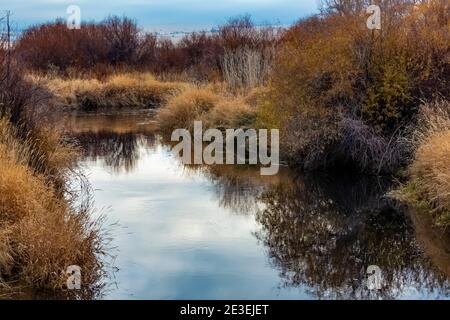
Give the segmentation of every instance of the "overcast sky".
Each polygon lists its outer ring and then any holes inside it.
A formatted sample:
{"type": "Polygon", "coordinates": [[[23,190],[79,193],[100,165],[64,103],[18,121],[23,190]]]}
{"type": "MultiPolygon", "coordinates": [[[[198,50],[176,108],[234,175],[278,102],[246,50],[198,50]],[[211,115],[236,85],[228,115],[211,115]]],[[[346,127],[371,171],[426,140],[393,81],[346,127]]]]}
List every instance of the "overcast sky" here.
{"type": "Polygon", "coordinates": [[[217,25],[224,22],[229,17],[247,13],[251,15],[257,23],[266,23],[286,25],[293,23],[298,19],[315,13],[317,9],[317,0],[105,0],[0,0],[0,11],[11,10],[12,18],[17,28],[23,28],[30,25],[47,21],[66,16],[66,10],[69,5],[77,5],[81,8],[82,20],[100,20],[111,14],[128,16],[137,20],[139,25],[150,31],[179,31],[208,30],[217,25]]]}

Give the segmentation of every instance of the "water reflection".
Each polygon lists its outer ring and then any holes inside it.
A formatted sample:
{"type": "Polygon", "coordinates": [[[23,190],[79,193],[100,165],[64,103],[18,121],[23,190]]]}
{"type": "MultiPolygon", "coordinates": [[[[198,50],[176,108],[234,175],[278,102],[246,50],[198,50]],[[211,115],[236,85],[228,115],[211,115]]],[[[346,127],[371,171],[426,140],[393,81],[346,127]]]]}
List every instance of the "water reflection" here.
{"type": "MultiPolygon", "coordinates": [[[[412,222],[396,203],[383,196],[390,187],[390,181],[357,177],[304,177],[284,169],[276,176],[259,176],[259,168],[240,166],[183,166],[180,161],[169,154],[167,145],[155,135],[151,116],[145,117],[140,114],[128,116],[88,116],[74,119],[72,134],[82,147],[87,165],[93,172],[92,183],[104,191],[96,196],[96,202],[114,207],[118,221],[131,230],[130,234],[118,236],[120,280],[127,293],[144,298],[267,298],[348,298],[352,299],[381,298],[450,298],[448,264],[450,256],[434,230],[428,230],[422,220],[413,216],[412,222]],[[377,264],[383,271],[384,287],[379,291],[369,291],[366,287],[366,267],[377,264]],[[104,176],[102,169],[112,169],[114,176],[104,176]],[[243,287],[249,287],[243,297],[243,287]],[[271,290],[278,287],[276,294],[271,290]]],[[[124,298],[122,291],[112,296],[124,298]]]]}
{"type": "Polygon", "coordinates": [[[82,154],[85,160],[96,162],[101,161],[115,173],[126,172],[130,172],[134,170],[137,162],[142,155],[139,153],[145,150],[151,150],[155,145],[155,141],[153,113],[147,111],[139,110],[134,112],[129,112],[125,114],[72,114],[67,116],[64,122],[64,128],[81,148],[82,154]]]}
{"type": "Polygon", "coordinates": [[[386,188],[382,182],[363,178],[351,181],[344,179],[329,179],[324,181],[314,178],[297,179],[292,185],[279,185],[264,193],[261,198],[266,207],[257,214],[257,220],[264,227],[257,236],[269,250],[270,262],[280,271],[280,275],[286,286],[308,286],[311,293],[320,298],[345,298],[356,299],[379,298],[400,298],[406,295],[421,297],[434,292],[439,296],[449,296],[449,283],[447,278],[435,268],[423,254],[415,240],[414,231],[404,213],[393,205],[390,200],[383,198],[386,188]],[[379,291],[368,291],[366,285],[366,268],[370,265],[377,265],[383,270],[384,288],[379,291]]]}
{"type": "Polygon", "coordinates": [[[155,136],[138,134],[128,132],[126,133],[120,133],[108,131],[99,131],[97,132],[81,132],[73,135],[77,142],[81,147],[82,153],[85,159],[89,161],[103,161],[106,166],[111,168],[115,173],[122,171],[129,172],[133,171],[140,156],[140,150],[150,148],[155,145],[155,136]]]}
{"type": "MultiPolygon", "coordinates": [[[[448,298],[450,294],[448,267],[450,254],[440,252],[448,258],[436,267],[419,244],[415,230],[404,207],[385,196],[391,185],[390,180],[367,177],[305,177],[282,171],[278,177],[270,179],[258,175],[257,170],[248,170],[224,166],[210,166],[203,169],[214,184],[220,204],[242,214],[254,213],[256,221],[263,227],[254,235],[267,249],[269,261],[279,272],[283,287],[306,288],[311,296],[323,299],[380,299],[411,298],[448,298]],[[378,265],[383,273],[383,290],[368,290],[366,269],[371,265],[378,265]]],[[[421,235],[427,239],[436,231],[429,231],[428,236],[421,235]]],[[[445,252],[445,248],[437,246],[440,250],[445,252]]],[[[416,228],[419,222],[415,219],[416,228]]]]}

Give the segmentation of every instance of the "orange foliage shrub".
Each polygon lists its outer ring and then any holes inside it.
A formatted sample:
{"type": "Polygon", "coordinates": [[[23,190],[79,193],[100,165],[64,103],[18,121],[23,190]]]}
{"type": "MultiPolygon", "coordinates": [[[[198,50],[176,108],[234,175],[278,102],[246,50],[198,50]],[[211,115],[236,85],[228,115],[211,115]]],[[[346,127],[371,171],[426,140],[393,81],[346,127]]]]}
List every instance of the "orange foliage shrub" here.
{"type": "MultiPolygon", "coordinates": [[[[351,6],[347,8],[336,6],[320,15],[301,21],[284,34],[281,47],[272,74],[269,92],[262,101],[260,111],[260,120],[265,126],[278,127],[282,130],[282,146],[287,157],[292,163],[303,166],[308,155],[315,154],[313,164],[307,166],[313,168],[331,165],[342,160],[364,170],[390,171],[405,160],[403,153],[395,156],[388,151],[393,162],[381,164],[379,159],[372,159],[367,166],[360,163],[369,163],[358,158],[356,148],[344,144],[358,141],[349,137],[354,136],[348,126],[363,129],[373,137],[366,142],[385,141],[374,143],[373,149],[383,145],[389,149],[400,149],[394,144],[401,141],[403,128],[413,122],[420,104],[423,100],[429,101],[439,96],[450,97],[450,13],[448,1],[436,1],[416,6],[405,0],[394,2],[381,2],[383,18],[382,30],[369,30],[366,26],[367,16],[351,6]],[[349,150],[353,150],[352,160],[347,157],[349,150]],[[363,122],[357,125],[355,121],[363,122]]],[[[363,153],[381,156],[378,151],[367,152],[363,153]]]]}

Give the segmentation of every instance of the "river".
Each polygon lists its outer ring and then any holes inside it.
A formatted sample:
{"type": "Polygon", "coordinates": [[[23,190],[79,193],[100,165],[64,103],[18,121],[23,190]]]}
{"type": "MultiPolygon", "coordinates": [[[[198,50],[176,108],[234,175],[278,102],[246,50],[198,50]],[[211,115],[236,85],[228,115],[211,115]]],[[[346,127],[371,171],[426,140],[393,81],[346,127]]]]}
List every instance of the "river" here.
{"type": "Polygon", "coordinates": [[[156,134],[152,112],[137,111],[131,113],[109,114],[82,114],[70,116],[67,127],[83,151],[82,167],[93,189],[95,214],[104,216],[104,225],[111,237],[112,271],[101,297],[105,299],[407,299],[450,299],[449,251],[436,244],[441,237],[421,225],[421,219],[414,218],[392,200],[384,196],[391,184],[380,179],[348,175],[332,176],[304,176],[283,168],[277,176],[261,176],[258,168],[246,166],[184,166],[178,157],[171,154],[169,145],[156,134]],[[381,272],[382,289],[369,291],[367,268],[372,265],[378,266],[381,272]]]}

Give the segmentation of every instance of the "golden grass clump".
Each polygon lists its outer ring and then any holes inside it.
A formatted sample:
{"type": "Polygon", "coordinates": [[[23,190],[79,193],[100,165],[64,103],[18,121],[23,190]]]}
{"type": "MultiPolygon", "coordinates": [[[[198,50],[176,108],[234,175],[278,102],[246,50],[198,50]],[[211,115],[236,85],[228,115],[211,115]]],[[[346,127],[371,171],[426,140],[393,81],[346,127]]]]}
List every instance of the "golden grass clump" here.
{"type": "Polygon", "coordinates": [[[162,107],[158,114],[158,121],[160,129],[163,133],[168,134],[174,129],[183,128],[193,130],[194,121],[202,121],[205,128],[233,128],[247,126],[254,120],[254,113],[249,105],[245,103],[245,99],[241,97],[226,96],[217,92],[212,88],[206,87],[188,87],[180,94],[170,99],[166,105],[162,107]]]}
{"type": "Polygon", "coordinates": [[[29,129],[27,135],[23,140],[15,138],[18,136],[18,130],[27,130],[24,128],[13,128],[5,119],[0,119],[0,143],[8,147],[8,154],[15,159],[21,164],[28,166],[30,170],[45,177],[47,181],[56,185],[60,188],[63,188],[68,174],[71,168],[75,166],[78,154],[77,148],[73,145],[64,142],[58,131],[45,127],[29,129]]]}
{"type": "Polygon", "coordinates": [[[436,225],[446,228],[450,225],[450,103],[447,101],[438,101],[433,103],[427,104],[421,107],[419,119],[419,126],[414,135],[414,142],[416,149],[414,159],[409,169],[410,173],[410,182],[399,191],[395,193],[402,199],[422,207],[427,211],[431,210],[436,225]]]}
{"type": "Polygon", "coordinates": [[[55,97],[58,104],[64,106],[72,108],[78,108],[76,93],[79,92],[95,92],[99,91],[102,85],[100,81],[96,79],[79,79],[77,78],[65,79],[58,77],[45,76],[36,74],[31,74],[26,77],[34,83],[41,85],[49,90],[55,97]]]}
{"type": "Polygon", "coordinates": [[[103,81],[92,79],[70,79],[43,77],[35,75],[29,75],[30,79],[47,87],[49,91],[53,93],[57,99],[59,105],[75,109],[81,109],[87,111],[91,111],[99,109],[124,108],[149,108],[156,107],[167,100],[168,97],[174,94],[185,85],[177,82],[163,82],[156,80],[152,74],[148,73],[135,73],[124,73],[113,75],[103,81]]]}
{"type": "Polygon", "coordinates": [[[78,154],[78,150],[74,145],[64,142],[59,133],[55,130],[47,128],[34,129],[31,134],[32,136],[26,141],[30,145],[31,155],[29,163],[37,172],[43,174],[54,182],[60,181],[59,182],[64,183],[67,171],[75,166],[78,154]]]}
{"type": "Polygon", "coordinates": [[[440,213],[437,219],[437,224],[445,226],[450,225],[450,130],[443,130],[445,131],[435,133],[428,138],[418,149],[416,153],[415,160],[411,167],[411,175],[416,184],[419,191],[436,209],[440,213]]]}
{"type": "Polygon", "coordinates": [[[245,102],[244,98],[240,97],[235,98],[230,100],[223,99],[205,116],[204,121],[206,123],[206,127],[211,128],[245,128],[249,127],[253,124],[255,117],[255,113],[251,107],[245,102]]]}
{"type": "Polygon", "coordinates": [[[159,121],[161,131],[167,133],[174,129],[181,128],[192,129],[193,127],[194,121],[200,121],[205,113],[209,112],[219,101],[220,97],[209,89],[192,87],[184,91],[179,95],[172,98],[168,102],[159,112],[158,117],[158,123],[159,121]]]}
{"type": "MultiPolygon", "coordinates": [[[[60,290],[65,288],[67,277],[66,270],[68,266],[77,265],[83,269],[82,280],[85,286],[81,293],[89,294],[100,278],[102,266],[97,255],[101,253],[101,242],[97,225],[91,221],[88,209],[76,210],[68,199],[62,195],[57,185],[51,182],[45,174],[38,173],[36,169],[31,167],[35,145],[27,145],[28,141],[21,141],[14,136],[14,131],[8,122],[0,119],[0,194],[0,258],[0,281],[3,286],[13,283],[30,289],[60,290]]],[[[49,149],[49,160],[55,166],[67,165],[67,159],[61,159],[60,155],[52,154],[53,149],[49,149]]]]}
{"type": "Polygon", "coordinates": [[[119,108],[132,107],[139,107],[144,108],[157,107],[167,99],[167,97],[175,93],[182,84],[161,82],[157,80],[149,73],[126,73],[113,76],[106,81],[102,88],[100,96],[104,99],[98,106],[106,108],[111,107],[119,108]]]}

